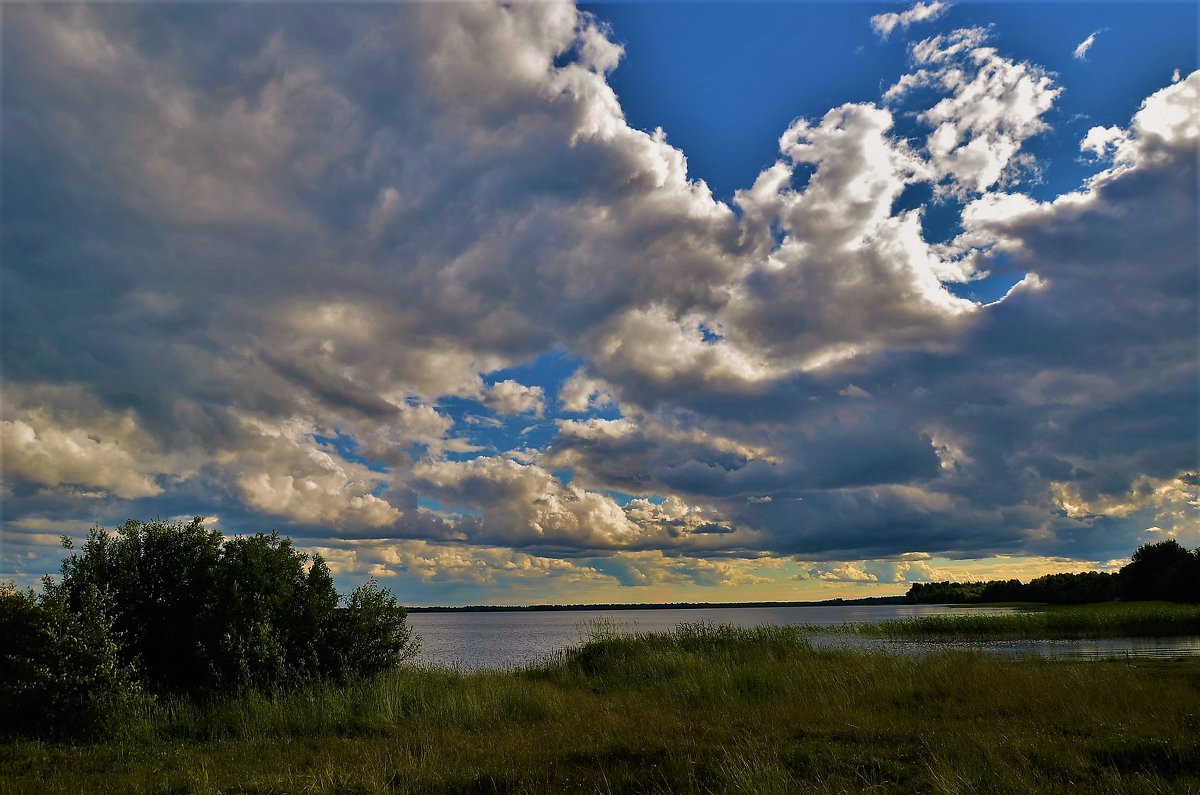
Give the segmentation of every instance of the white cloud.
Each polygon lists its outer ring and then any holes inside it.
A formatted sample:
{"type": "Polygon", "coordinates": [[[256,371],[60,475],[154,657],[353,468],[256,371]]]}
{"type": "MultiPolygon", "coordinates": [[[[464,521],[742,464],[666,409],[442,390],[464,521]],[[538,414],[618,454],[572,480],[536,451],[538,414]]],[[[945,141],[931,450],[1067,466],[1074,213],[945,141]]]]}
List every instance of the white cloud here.
{"type": "Polygon", "coordinates": [[[865,104],[850,104],[831,110],[817,123],[800,118],[781,136],[780,147],[787,158],[762,174],[752,190],[738,193],[736,200],[757,232],[768,236],[773,226],[783,238],[752,262],[747,276],[720,315],[726,333],[721,345],[754,357],[756,378],[778,378],[790,372],[828,369],[840,362],[881,350],[935,348],[970,324],[974,304],[950,294],[941,279],[964,279],[960,265],[943,258],[923,240],[919,213],[892,214],[893,204],[908,185],[927,179],[927,167],[916,152],[890,135],[894,119],[888,110],[865,104]],[[789,175],[804,167],[816,168],[801,191],[790,188],[789,175]]]}
{"type": "Polygon", "coordinates": [[[870,17],[871,26],[882,39],[887,39],[897,26],[906,29],[914,23],[933,20],[945,13],[952,5],[938,0],[933,0],[929,2],[919,2],[903,12],[888,12],[870,17]]]}
{"type": "Polygon", "coordinates": [[[222,455],[226,470],[248,506],[257,511],[308,526],[322,525],[332,529],[384,528],[394,526],[402,516],[402,512],[374,493],[384,480],[362,465],[345,460],[321,448],[296,431],[303,426],[303,421],[272,427],[262,424],[242,437],[240,450],[222,455]]]}
{"type": "MultiPolygon", "coordinates": [[[[761,553],[839,562],[821,572],[841,581],[889,583],[933,564],[896,557],[914,549],[960,556],[1067,552],[1100,544],[1109,560],[1148,527],[1185,528],[1192,506],[1173,492],[1142,500],[1142,485],[1171,482],[1195,460],[1195,152],[1200,136],[1198,74],[1152,94],[1126,127],[1093,128],[1080,149],[1107,157],[1081,190],[1044,202],[1013,191],[1061,90],[1048,73],[989,47],[985,29],[960,30],[913,44],[911,68],[876,102],[847,103],[783,130],[778,159],[728,206],[688,176],[686,156],[663,135],[630,128],[606,77],[622,55],[600,23],[565,4],[468,4],[337,7],[206,6],[193,36],[174,7],[20,6],[5,14],[5,173],[29,230],[57,229],[51,243],[5,256],[5,521],[111,518],[130,507],[219,514],[232,532],[269,520],[339,554],[344,571],[496,585],[508,570],[677,586],[762,576],[747,560],[761,553]],[[458,415],[450,398],[477,399],[502,414],[550,415],[534,435],[479,457],[479,420],[458,415]],[[511,379],[485,388],[484,375],[550,354],[578,363],[554,398],[511,379]],[[946,244],[927,240],[924,213],[949,196],[965,202],[962,236],[946,244]],[[1015,284],[1001,301],[975,303],[949,289],[988,276],[1015,284]],[[898,212],[896,206],[932,184],[935,202],[898,212]],[[896,132],[904,117],[927,126],[916,144],[896,132]],[[620,419],[579,418],[618,403],[620,419]],[[52,394],[67,374],[82,386],[52,394]]],[[[889,32],[945,10],[933,2],[896,15],[889,32]]]]}
{"type": "Polygon", "coordinates": [[[5,392],[4,419],[0,421],[0,450],[5,478],[9,484],[16,480],[80,495],[98,498],[112,496],[127,499],[156,496],[164,492],[157,477],[171,471],[176,464],[160,452],[152,437],[139,427],[135,413],[110,411],[94,396],[81,389],[63,386],[19,390],[9,385],[5,392]]]}
{"type": "Polygon", "coordinates": [[[589,376],[582,367],[571,375],[562,385],[557,396],[563,412],[581,413],[605,407],[615,403],[610,386],[603,381],[589,376]]]}
{"type": "Polygon", "coordinates": [[[935,105],[921,112],[917,118],[934,129],[925,141],[930,164],[936,178],[949,180],[946,190],[959,195],[986,191],[994,186],[1019,180],[1019,168],[1032,162],[1019,152],[1025,139],[1049,129],[1043,118],[1061,92],[1047,72],[1027,62],[1018,62],[1000,55],[994,48],[985,46],[987,33],[976,27],[921,41],[912,47],[913,60],[923,68],[900,79],[884,95],[889,102],[897,102],[919,86],[935,86],[948,94],[935,105]]]}
{"type": "Polygon", "coordinates": [[[1110,153],[1110,150],[1115,148],[1125,141],[1126,137],[1125,131],[1116,126],[1107,127],[1097,126],[1091,128],[1080,144],[1080,151],[1090,152],[1097,157],[1103,157],[1110,153]]]}
{"type": "Polygon", "coordinates": [[[526,386],[512,380],[506,380],[495,383],[485,390],[483,403],[504,415],[515,415],[531,413],[539,418],[543,417],[545,405],[543,388],[539,386],[526,386]]]}
{"type": "Polygon", "coordinates": [[[1099,33],[1103,31],[1097,30],[1088,35],[1073,51],[1073,58],[1080,60],[1087,60],[1087,54],[1094,44],[1099,33]]]}
{"type": "Polygon", "coordinates": [[[468,461],[432,461],[419,463],[414,469],[414,484],[445,504],[483,509],[483,515],[477,522],[463,521],[457,527],[475,543],[521,546],[556,546],[606,548],[627,546],[638,540],[642,532],[610,497],[583,489],[573,484],[563,484],[549,472],[534,464],[523,464],[509,459],[481,456],[468,461]]]}

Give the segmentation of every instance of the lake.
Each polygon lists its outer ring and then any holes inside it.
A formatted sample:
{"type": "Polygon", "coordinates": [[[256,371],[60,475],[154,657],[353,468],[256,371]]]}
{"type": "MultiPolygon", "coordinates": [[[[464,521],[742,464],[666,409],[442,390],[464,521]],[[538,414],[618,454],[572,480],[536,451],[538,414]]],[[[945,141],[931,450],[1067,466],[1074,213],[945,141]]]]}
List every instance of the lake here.
{"type": "MultiPolygon", "coordinates": [[[[610,622],[618,628],[633,632],[659,632],[673,629],[677,624],[704,622],[742,626],[785,625],[836,626],[847,623],[872,623],[892,619],[964,612],[998,614],[1012,612],[1012,608],[987,608],[938,605],[892,605],[856,606],[801,606],[734,608],[726,607],[613,610],[411,613],[408,619],[423,641],[418,663],[468,670],[517,666],[534,662],[559,649],[583,643],[590,627],[598,622],[610,622]]],[[[919,654],[945,648],[972,649],[1005,656],[1036,656],[1076,659],[1092,659],[1131,656],[1148,657],[1200,655],[1200,637],[1164,638],[1125,638],[1094,640],[1041,640],[948,642],[879,639],[854,636],[815,634],[813,644],[887,650],[907,654],[919,654]]]]}

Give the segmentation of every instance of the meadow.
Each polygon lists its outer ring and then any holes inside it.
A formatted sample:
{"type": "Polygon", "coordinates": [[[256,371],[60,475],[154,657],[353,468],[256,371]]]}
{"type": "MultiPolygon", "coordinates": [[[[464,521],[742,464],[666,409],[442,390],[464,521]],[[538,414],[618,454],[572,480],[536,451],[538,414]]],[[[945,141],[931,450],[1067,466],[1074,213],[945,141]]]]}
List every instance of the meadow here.
{"type": "Polygon", "coordinates": [[[588,642],[531,668],[471,673],[405,666],[374,680],[348,684],[309,684],[298,689],[195,701],[183,699],[148,701],[116,726],[104,742],[74,743],[16,739],[0,745],[0,792],[264,793],[643,792],[1193,792],[1200,790],[1200,659],[1079,662],[998,659],[953,650],[917,657],[811,647],[801,628],[747,628],[682,624],[669,634],[622,635],[598,625],[588,642]]]}

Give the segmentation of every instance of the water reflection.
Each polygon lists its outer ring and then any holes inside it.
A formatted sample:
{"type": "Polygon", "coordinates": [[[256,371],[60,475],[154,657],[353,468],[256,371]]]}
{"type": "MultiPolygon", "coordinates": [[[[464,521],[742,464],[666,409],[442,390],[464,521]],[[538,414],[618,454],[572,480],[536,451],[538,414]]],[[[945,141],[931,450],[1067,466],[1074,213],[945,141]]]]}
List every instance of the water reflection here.
{"type": "MultiPolygon", "coordinates": [[[[592,610],[542,612],[410,613],[410,621],[424,642],[418,663],[467,669],[498,668],[534,663],[559,649],[582,643],[595,622],[607,622],[625,631],[648,632],[667,631],[684,622],[705,622],[743,626],[782,625],[836,626],[847,623],[873,623],[893,619],[964,612],[998,614],[1013,612],[1011,608],[968,608],[940,605],[875,605],[857,606],[666,609],[604,611],[592,610]]],[[[1059,659],[1091,659],[1133,657],[1167,657],[1200,655],[1200,637],[1098,639],[1094,640],[936,641],[898,641],[852,636],[814,634],[814,645],[851,647],[907,654],[927,654],[950,648],[972,650],[1009,657],[1034,656],[1059,659]]]]}

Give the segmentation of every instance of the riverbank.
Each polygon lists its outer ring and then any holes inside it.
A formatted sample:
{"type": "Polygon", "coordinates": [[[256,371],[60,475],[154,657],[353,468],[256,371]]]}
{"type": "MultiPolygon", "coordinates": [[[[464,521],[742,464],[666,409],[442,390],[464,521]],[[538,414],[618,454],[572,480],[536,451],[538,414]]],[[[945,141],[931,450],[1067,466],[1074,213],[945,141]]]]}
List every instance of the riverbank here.
{"type": "Polygon", "coordinates": [[[596,629],[592,641],[536,668],[474,673],[406,668],[365,685],[315,685],[277,696],[255,694],[198,705],[180,700],[150,705],[120,724],[106,743],[72,744],[20,740],[0,745],[0,792],[335,792],[668,791],[678,792],[913,791],[1191,791],[1200,786],[1200,659],[1087,663],[1000,660],[962,652],[909,657],[812,647],[796,627],[741,628],[682,625],[670,634],[627,636],[596,629]]]}

